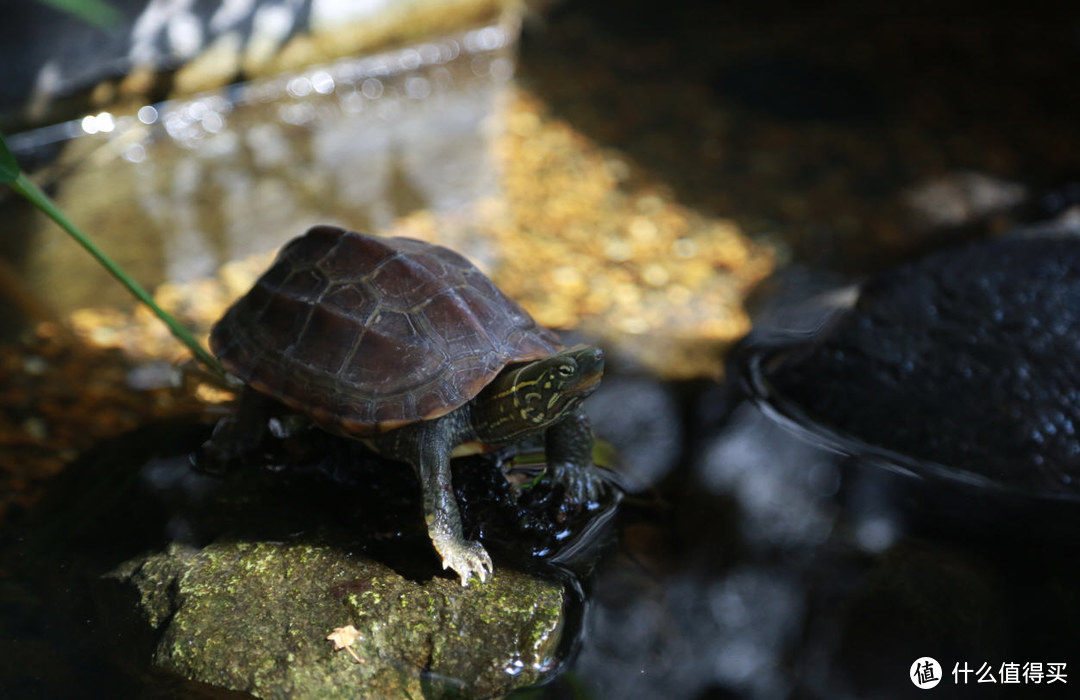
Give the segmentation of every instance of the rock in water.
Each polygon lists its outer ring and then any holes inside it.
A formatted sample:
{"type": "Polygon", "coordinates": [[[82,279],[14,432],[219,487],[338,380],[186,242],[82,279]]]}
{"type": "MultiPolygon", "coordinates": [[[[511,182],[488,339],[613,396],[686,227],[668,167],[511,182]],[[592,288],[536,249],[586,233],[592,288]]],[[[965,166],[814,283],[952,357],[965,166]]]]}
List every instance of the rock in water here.
{"type": "Polygon", "coordinates": [[[758,364],[774,398],[785,401],[822,425],[858,440],[1017,488],[1042,493],[1078,493],[1080,477],[1080,240],[1068,237],[1002,239],[941,253],[876,277],[864,285],[854,306],[808,342],[804,339],[774,350],[758,364]]]}
{"type": "Polygon", "coordinates": [[[130,560],[108,575],[108,585],[117,587],[107,599],[136,602],[144,622],[158,634],[153,665],[183,677],[263,697],[322,698],[345,697],[427,697],[431,693],[494,697],[540,681],[556,667],[563,620],[563,592],[560,586],[502,568],[483,586],[462,587],[455,581],[438,577],[421,583],[410,581],[383,565],[332,547],[301,543],[219,541],[200,550],[174,544],[167,551],[130,560]],[[327,639],[334,629],[353,625],[359,633],[347,654],[327,639]]]}

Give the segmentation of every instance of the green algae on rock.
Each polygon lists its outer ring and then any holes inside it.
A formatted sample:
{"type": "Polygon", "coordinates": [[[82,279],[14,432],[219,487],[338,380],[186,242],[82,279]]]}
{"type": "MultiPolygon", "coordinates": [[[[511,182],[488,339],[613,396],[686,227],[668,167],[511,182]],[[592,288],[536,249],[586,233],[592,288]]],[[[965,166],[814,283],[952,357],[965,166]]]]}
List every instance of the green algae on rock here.
{"type": "Polygon", "coordinates": [[[422,582],[409,581],[386,566],[336,548],[305,543],[219,541],[201,550],[174,544],[165,552],[130,560],[109,574],[110,579],[137,596],[144,621],[160,634],[154,653],[154,666],[191,679],[263,697],[437,697],[445,695],[495,696],[542,681],[556,667],[563,622],[563,591],[559,585],[502,568],[484,585],[463,588],[451,579],[435,578],[422,582]],[[327,636],[333,629],[352,624],[361,634],[351,648],[363,662],[335,650],[327,636]]]}

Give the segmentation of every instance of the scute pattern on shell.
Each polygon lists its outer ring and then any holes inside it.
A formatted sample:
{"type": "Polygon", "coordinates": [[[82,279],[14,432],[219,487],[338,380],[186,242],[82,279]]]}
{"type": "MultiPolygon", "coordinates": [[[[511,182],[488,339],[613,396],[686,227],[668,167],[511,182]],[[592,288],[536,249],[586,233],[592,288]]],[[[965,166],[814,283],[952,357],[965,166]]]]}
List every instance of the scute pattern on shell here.
{"type": "Polygon", "coordinates": [[[211,348],[229,371],[258,390],[312,416],[319,422],[355,434],[372,434],[443,415],[474,398],[506,365],[550,356],[561,347],[555,334],[539,325],[464,257],[446,248],[406,238],[382,238],[319,225],[286,245],[268,271],[233,305],[211,331],[211,348]]]}

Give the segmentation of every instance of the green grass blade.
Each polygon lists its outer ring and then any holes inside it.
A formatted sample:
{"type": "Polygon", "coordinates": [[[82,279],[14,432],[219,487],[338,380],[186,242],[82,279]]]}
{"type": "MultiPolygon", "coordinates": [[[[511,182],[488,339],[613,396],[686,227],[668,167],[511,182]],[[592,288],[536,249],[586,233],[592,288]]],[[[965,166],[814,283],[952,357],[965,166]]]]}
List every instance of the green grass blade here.
{"type": "Polygon", "coordinates": [[[62,11],[78,17],[87,23],[99,29],[106,31],[116,28],[123,20],[123,14],[104,0],[38,0],[62,11]]]}
{"type": "Polygon", "coordinates": [[[19,170],[17,163],[0,134],[0,182],[5,182],[37,208],[50,217],[85,249],[115,278],[154,313],[169,329],[176,338],[191,350],[194,356],[209,370],[221,378],[227,374],[220,364],[194,337],[188,330],[157,305],[149,293],[130,277],[69,220],[47,195],[43,192],[19,170]]]}
{"type": "Polygon", "coordinates": [[[11,183],[15,181],[19,174],[20,170],[16,160],[8,148],[1,134],[0,135],[0,183],[11,183]]]}

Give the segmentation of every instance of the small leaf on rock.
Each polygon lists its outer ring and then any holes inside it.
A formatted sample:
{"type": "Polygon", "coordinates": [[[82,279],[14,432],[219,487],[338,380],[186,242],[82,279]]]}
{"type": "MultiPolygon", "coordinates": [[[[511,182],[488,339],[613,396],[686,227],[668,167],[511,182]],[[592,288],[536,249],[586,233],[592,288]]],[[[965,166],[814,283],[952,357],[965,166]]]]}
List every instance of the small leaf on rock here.
{"type": "Polygon", "coordinates": [[[333,642],[335,651],[345,649],[359,663],[363,663],[363,659],[350,647],[361,636],[360,632],[352,625],[350,624],[343,627],[336,627],[333,631],[326,639],[333,642]]]}

